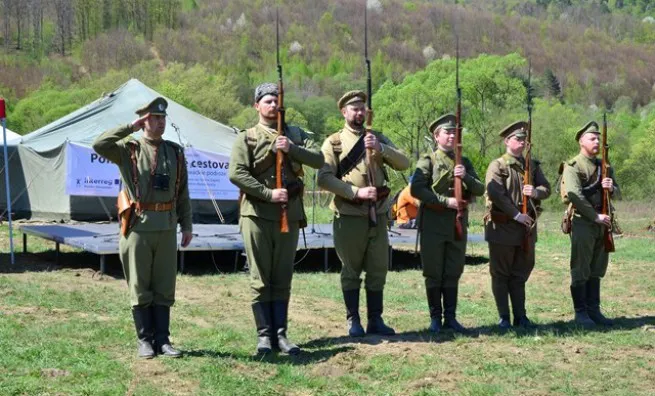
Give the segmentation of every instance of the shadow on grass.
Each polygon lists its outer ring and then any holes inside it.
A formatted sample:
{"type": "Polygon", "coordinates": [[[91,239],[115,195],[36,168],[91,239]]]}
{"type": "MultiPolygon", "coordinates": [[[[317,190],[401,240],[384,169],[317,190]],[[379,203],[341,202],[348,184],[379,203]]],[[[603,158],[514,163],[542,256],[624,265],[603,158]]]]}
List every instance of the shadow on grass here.
{"type": "MultiPolygon", "coordinates": [[[[194,357],[205,357],[215,359],[232,359],[245,362],[255,362],[275,364],[305,365],[319,363],[327,360],[341,353],[348,352],[354,349],[352,346],[340,346],[329,348],[324,347],[320,349],[312,350],[302,349],[298,355],[293,356],[275,352],[269,354],[263,355],[236,353],[230,353],[207,350],[197,350],[185,351],[185,356],[194,357]]],[[[301,348],[307,348],[307,345],[301,345],[301,348]]]]}
{"type": "MultiPolygon", "coordinates": [[[[15,265],[11,264],[9,253],[0,253],[0,273],[9,274],[13,273],[40,272],[47,272],[65,270],[89,270],[97,272],[100,277],[100,256],[89,252],[60,252],[58,257],[55,250],[49,250],[41,252],[15,253],[15,265]]],[[[123,278],[122,267],[117,255],[106,255],[106,272],[103,276],[109,276],[118,279],[123,278]]]]}
{"type": "Polygon", "coordinates": [[[439,343],[450,342],[458,338],[477,338],[483,335],[487,336],[496,335],[511,335],[517,337],[532,337],[546,334],[550,334],[559,337],[566,337],[586,332],[606,333],[641,328],[655,332],[655,316],[645,316],[632,318],[614,318],[614,326],[597,326],[587,329],[575,324],[571,321],[567,322],[563,321],[536,325],[532,329],[514,328],[503,330],[496,325],[488,325],[468,328],[468,332],[463,334],[453,332],[449,330],[443,330],[437,334],[430,333],[427,329],[420,331],[412,331],[400,333],[393,336],[368,335],[361,338],[345,336],[320,338],[303,344],[303,348],[322,348],[333,345],[348,344],[358,344],[377,345],[383,343],[397,343],[410,342],[439,343]]]}

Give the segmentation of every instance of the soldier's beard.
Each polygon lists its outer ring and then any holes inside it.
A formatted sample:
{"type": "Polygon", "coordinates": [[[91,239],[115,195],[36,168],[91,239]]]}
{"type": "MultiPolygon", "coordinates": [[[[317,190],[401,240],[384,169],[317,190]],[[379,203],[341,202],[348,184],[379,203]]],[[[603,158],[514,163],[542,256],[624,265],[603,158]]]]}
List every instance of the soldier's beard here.
{"type": "Polygon", "coordinates": [[[353,129],[360,130],[358,129],[363,129],[364,125],[364,120],[362,119],[354,119],[350,121],[348,121],[348,125],[353,129]]]}

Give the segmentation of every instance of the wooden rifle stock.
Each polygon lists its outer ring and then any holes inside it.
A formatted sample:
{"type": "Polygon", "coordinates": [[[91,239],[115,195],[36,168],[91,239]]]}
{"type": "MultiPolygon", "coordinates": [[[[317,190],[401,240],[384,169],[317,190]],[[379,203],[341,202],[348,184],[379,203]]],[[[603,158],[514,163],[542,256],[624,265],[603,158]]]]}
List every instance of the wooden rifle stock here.
{"type": "MultiPolygon", "coordinates": [[[[607,127],[606,114],[603,115],[602,140],[602,151],[601,174],[601,181],[609,176],[609,162],[608,155],[609,147],[607,141],[607,127]]],[[[612,227],[605,227],[603,239],[605,251],[609,253],[616,251],[612,232],[612,227]]],[[[608,189],[602,188],[602,204],[601,213],[605,215],[612,216],[611,212],[610,193],[608,189]]]]}

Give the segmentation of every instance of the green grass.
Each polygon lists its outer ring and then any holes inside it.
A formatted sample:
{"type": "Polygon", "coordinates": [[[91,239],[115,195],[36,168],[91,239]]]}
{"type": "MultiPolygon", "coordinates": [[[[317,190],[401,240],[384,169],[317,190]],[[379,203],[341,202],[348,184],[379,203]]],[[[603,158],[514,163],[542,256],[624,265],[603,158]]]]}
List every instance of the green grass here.
{"type": "MultiPolygon", "coordinates": [[[[30,238],[30,255],[19,254],[16,267],[8,266],[7,226],[0,227],[0,260],[0,395],[154,395],[311,394],[504,395],[508,394],[615,395],[650,395],[655,381],[655,276],[652,259],[655,255],[655,237],[643,229],[649,224],[641,209],[626,206],[621,215],[626,235],[618,240],[602,290],[604,311],[619,322],[614,328],[588,331],[571,325],[572,310],[568,289],[568,238],[559,232],[559,212],[546,213],[541,219],[537,263],[527,289],[527,306],[531,319],[540,325],[536,330],[501,333],[495,329],[496,317],[486,262],[467,266],[461,282],[458,318],[476,334],[470,337],[443,333],[435,337],[424,330],[429,323],[422,275],[417,269],[390,272],[385,293],[385,319],[401,334],[392,338],[368,337],[354,342],[346,336],[338,273],[297,273],[294,278],[289,336],[304,348],[300,357],[274,356],[263,359],[253,355],[256,340],[246,274],[182,275],[178,278],[177,303],[173,309],[172,340],[187,353],[183,359],[140,361],[135,358],[135,338],[124,279],[110,276],[99,277],[88,268],[97,268],[97,257],[65,249],[61,266],[53,266],[52,243],[30,238]]],[[[487,256],[485,244],[470,244],[468,255],[487,256]]],[[[481,232],[478,208],[472,214],[472,232],[481,232]]]]}

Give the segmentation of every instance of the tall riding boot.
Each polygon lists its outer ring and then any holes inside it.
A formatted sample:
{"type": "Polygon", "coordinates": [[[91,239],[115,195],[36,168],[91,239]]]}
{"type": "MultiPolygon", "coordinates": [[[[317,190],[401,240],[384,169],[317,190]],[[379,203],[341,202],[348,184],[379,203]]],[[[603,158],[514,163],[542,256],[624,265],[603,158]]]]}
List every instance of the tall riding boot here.
{"type": "Polygon", "coordinates": [[[509,302],[508,297],[509,291],[507,282],[505,278],[502,279],[492,278],[492,291],[500,319],[498,325],[501,329],[505,330],[511,328],[510,319],[509,302]]]}
{"type": "Polygon", "coordinates": [[[525,282],[514,279],[515,280],[510,281],[509,292],[512,305],[512,309],[514,317],[513,326],[528,329],[533,328],[534,326],[527,316],[525,306],[525,282]]]}
{"type": "Polygon", "coordinates": [[[433,333],[439,333],[441,330],[442,310],[441,297],[441,287],[434,287],[426,289],[427,299],[429,310],[430,317],[431,321],[428,330],[433,333]]]}
{"type": "Polygon", "coordinates": [[[252,304],[252,309],[255,321],[258,336],[257,351],[258,354],[266,354],[272,351],[271,339],[273,331],[271,302],[256,302],[252,304]]]}
{"type": "Polygon", "coordinates": [[[273,317],[273,325],[274,331],[277,336],[277,344],[281,351],[294,356],[300,352],[300,348],[287,339],[286,335],[288,318],[288,308],[289,300],[273,301],[272,303],[273,317]]]}
{"type": "Polygon", "coordinates": [[[575,313],[574,319],[575,323],[587,328],[595,326],[595,322],[590,318],[587,311],[586,302],[586,284],[581,284],[570,287],[575,313]]]}
{"type": "Polygon", "coordinates": [[[367,310],[368,320],[366,332],[368,334],[376,334],[388,336],[391,335],[395,335],[395,330],[385,324],[382,318],[383,308],[383,291],[374,291],[366,290],[367,302],[367,310]]]}
{"type": "Polygon", "coordinates": [[[132,306],[132,312],[137,335],[138,342],[137,356],[140,358],[150,359],[154,357],[155,353],[152,346],[154,333],[152,317],[152,308],[150,305],[146,306],[138,306],[132,306]]]}
{"type": "Polygon", "coordinates": [[[456,314],[458,295],[458,287],[451,287],[445,288],[445,286],[442,290],[443,295],[444,313],[444,320],[443,327],[452,329],[453,331],[465,334],[469,331],[459,323],[456,318],[456,314]]]}
{"type": "Polygon", "coordinates": [[[169,338],[170,334],[169,330],[170,322],[170,307],[161,305],[154,305],[153,307],[155,330],[154,336],[156,352],[167,357],[177,358],[182,356],[182,352],[174,348],[171,344],[169,338]]]}
{"type": "Polygon", "coordinates": [[[586,296],[587,312],[589,317],[593,321],[598,325],[613,326],[613,321],[605,317],[602,313],[600,309],[600,278],[590,278],[586,284],[586,296]]]}
{"type": "Polygon", "coordinates": [[[354,290],[343,290],[343,295],[346,308],[348,328],[348,334],[352,337],[363,337],[365,333],[361,323],[359,312],[359,305],[360,289],[356,289],[354,290]]]}

